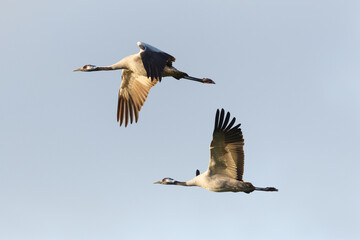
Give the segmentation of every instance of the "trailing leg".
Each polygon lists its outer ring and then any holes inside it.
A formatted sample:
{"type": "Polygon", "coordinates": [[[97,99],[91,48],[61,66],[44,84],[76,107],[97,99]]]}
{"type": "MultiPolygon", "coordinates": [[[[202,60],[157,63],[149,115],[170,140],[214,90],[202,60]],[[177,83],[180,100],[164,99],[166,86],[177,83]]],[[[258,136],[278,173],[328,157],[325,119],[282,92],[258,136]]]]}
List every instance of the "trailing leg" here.
{"type": "Polygon", "coordinates": [[[259,187],[255,187],[255,190],[262,191],[277,191],[279,190],[273,187],[269,187],[263,188],[259,187]]]}

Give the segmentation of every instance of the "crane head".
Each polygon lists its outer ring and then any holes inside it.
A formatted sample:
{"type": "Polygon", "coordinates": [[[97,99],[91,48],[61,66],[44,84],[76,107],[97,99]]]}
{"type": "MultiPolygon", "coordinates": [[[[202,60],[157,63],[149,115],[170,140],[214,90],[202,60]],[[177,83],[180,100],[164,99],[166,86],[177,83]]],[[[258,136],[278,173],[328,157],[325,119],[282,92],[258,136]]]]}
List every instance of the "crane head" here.
{"type": "Polygon", "coordinates": [[[176,184],[176,181],[173,179],[168,177],[166,178],[165,178],[160,181],[154,182],[154,184],[165,184],[172,185],[176,184]]]}
{"type": "Polygon", "coordinates": [[[97,67],[94,65],[93,65],[88,64],[80,68],[73,70],[74,71],[86,71],[84,72],[89,71],[94,71],[97,67]]]}

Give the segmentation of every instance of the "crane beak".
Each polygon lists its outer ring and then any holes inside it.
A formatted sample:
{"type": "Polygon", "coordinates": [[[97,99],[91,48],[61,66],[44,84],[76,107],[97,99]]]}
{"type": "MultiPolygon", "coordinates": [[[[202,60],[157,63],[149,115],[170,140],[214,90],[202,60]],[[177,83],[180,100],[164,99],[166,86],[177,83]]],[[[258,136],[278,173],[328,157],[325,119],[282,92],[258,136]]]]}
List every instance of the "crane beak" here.
{"type": "Polygon", "coordinates": [[[73,70],[73,72],[80,71],[82,70],[82,68],[78,68],[78,69],[73,70]]]}
{"type": "Polygon", "coordinates": [[[157,182],[153,182],[153,184],[161,184],[163,182],[161,181],[155,181],[157,182]]]}

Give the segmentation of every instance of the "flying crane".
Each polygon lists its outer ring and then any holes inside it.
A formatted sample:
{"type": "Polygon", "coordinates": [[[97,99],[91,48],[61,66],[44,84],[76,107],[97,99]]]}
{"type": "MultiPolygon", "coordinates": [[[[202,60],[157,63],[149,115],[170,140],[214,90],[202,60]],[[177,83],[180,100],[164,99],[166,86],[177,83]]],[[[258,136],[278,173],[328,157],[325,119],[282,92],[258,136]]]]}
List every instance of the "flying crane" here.
{"type": "Polygon", "coordinates": [[[236,120],[235,116],[229,124],[230,114],[228,111],[225,117],[225,110],[223,108],[220,113],[219,108],[216,113],[215,121],[215,125],[213,133],[213,138],[210,147],[210,162],[207,171],[201,174],[199,170],[196,170],[196,177],[186,182],[177,181],[171,178],[165,178],[160,181],[154,182],[156,184],[190,186],[198,186],[210,191],[219,192],[241,192],[250,193],[256,190],[261,191],[279,191],[273,187],[255,187],[249,182],[243,182],[244,158],[244,153],[243,149],[244,143],[242,132],[240,128],[240,124],[233,126],[236,120]]]}
{"type": "Polygon", "coordinates": [[[202,78],[202,79],[189,76],[187,73],[177,70],[171,63],[175,61],[174,57],[148,44],[141,42],[137,43],[140,48],[140,53],[128,56],[113,65],[103,67],[99,67],[89,64],[72,71],[80,71],[87,72],[113,70],[117,70],[122,69],[122,82],[119,90],[117,112],[117,121],[120,122],[120,127],[124,121],[126,127],[129,122],[133,124],[133,120],[138,121],[139,113],[146,99],[151,88],[164,77],[172,76],[178,80],[181,79],[185,79],[210,84],[214,84],[215,82],[208,78],[202,78]]]}

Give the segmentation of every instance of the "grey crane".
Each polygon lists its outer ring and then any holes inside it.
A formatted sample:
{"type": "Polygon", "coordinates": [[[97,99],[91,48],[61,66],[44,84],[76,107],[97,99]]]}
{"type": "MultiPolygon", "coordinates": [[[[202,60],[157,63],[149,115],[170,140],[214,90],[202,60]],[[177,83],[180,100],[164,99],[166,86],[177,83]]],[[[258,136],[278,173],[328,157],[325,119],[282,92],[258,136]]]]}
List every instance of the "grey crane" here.
{"type": "Polygon", "coordinates": [[[242,132],[240,128],[240,124],[233,126],[236,120],[235,116],[229,124],[230,114],[228,111],[225,117],[225,110],[223,108],[220,113],[219,108],[216,113],[215,121],[215,125],[213,133],[213,138],[210,147],[210,162],[207,171],[201,174],[199,170],[196,171],[196,177],[186,182],[177,181],[171,178],[165,178],[160,181],[154,182],[156,184],[190,186],[198,186],[211,191],[218,192],[241,192],[250,193],[256,190],[261,191],[279,191],[273,187],[255,187],[249,182],[243,182],[244,158],[244,153],[243,149],[244,143],[242,132]]]}
{"type": "Polygon", "coordinates": [[[174,57],[148,44],[141,42],[137,42],[141,52],[137,54],[131,55],[124,58],[118,62],[112,65],[103,67],[99,67],[89,64],[72,71],[80,71],[87,72],[111,70],[117,70],[122,69],[122,82],[119,90],[117,112],[117,121],[120,122],[120,127],[124,121],[126,127],[129,121],[133,124],[133,120],[138,121],[139,112],[145,101],[151,88],[164,77],[172,76],[178,80],[181,79],[185,79],[203,83],[214,84],[215,82],[208,78],[202,78],[202,79],[189,76],[187,73],[177,70],[171,63],[175,61],[174,57]]]}

